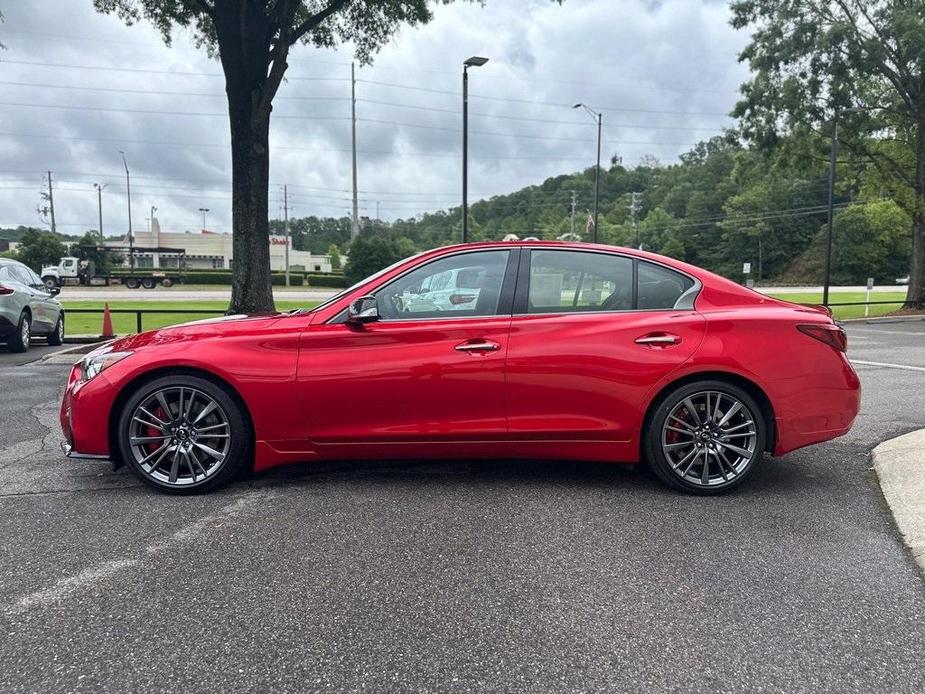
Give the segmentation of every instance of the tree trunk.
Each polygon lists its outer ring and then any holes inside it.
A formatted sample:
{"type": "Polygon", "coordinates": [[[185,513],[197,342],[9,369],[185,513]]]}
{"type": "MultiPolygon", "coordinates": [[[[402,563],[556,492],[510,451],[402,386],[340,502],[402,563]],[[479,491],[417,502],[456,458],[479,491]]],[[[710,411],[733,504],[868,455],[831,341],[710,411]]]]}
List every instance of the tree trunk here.
{"type": "Polygon", "coordinates": [[[229,313],[271,313],[275,311],[270,268],[268,206],[269,166],[269,113],[265,117],[254,111],[249,99],[244,104],[236,103],[229,89],[229,109],[232,149],[233,280],[229,313]]]}
{"type": "Polygon", "coordinates": [[[916,139],[916,166],[914,186],[915,200],[915,206],[913,214],[913,233],[912,256],[906,306],[912,308],[925,308],[925,121],[918,123],[916,139]]]}

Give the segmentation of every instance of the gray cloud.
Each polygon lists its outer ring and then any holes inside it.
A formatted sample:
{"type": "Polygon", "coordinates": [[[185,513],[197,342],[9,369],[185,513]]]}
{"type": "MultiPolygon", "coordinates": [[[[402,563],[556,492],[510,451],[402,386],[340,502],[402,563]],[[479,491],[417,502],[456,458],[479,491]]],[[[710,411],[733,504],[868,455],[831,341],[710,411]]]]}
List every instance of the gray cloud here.
{"type": "MultiPolygon", "coordinates": [[[[406,217],[457,204],[460,172],[460,62],[470,55],[488,55],[489,64],[470,73],[470,189],[475,197],[496,195],[593,164],[596,132],[590,117],[567,107],[578,100],[604,112],[604,155],[617,154],[629,164],[650,153],[667,163],[696,142],[720,131],[747,71],[735,59],[748,37],[729,28],[726,4],[685,0],[613,2],[570,0],[561,6],[544,0],[490,0],[484,8],[464,3],[436,9],[434,22],[420,29],[404,29],[376,58],[374,66],[358,69],[358,139],[362,214],[374,215],[378,201],[384,218],[406,217]]],[[[209,227],[230,231],[228,130],[220,68],[181,33],[168,49],[148,24],[126,27],[115,18],[94,13],[90,1],[40,0],[5,7],[0,39],[7,47],[0,60],[0,132],[14,134],[0,136],[0,225],[36,224],[42,170],[54,170],[59,230],[74,233],[96,225],[95,181],[105,182],[104,225],[110,233],[126,229],[124,177],[118,150],[125,150],[133,175],[133,224],[143,226],[153,204],[165,230],[197,229],[200,224],[199,207],[209,207],[209,227]],[[154,72],[94,70],[96,65],[154,72]],[[32,62],[84,67],[53,67],[23,64],[32,62]]],[[[277,214],[278,185],[289,183],[294,215],[343,215],[350,209],[349,46],[335,52],[297,47],[275,106],[272,128],[271,215],[277,214]]]]}

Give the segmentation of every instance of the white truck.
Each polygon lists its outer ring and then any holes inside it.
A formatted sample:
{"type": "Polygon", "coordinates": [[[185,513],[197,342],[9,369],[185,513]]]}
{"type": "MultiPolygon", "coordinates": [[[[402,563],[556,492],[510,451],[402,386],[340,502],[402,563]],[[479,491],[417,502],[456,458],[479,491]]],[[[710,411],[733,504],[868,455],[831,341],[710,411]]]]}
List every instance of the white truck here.
{"type": "Polygon", "coordinates": [[[185,250],[173,248],[114,247],[108,246],[84,246],[80,247],[98,254],[115,253],[119,254],[162,253],[177,256],[179,270],[170,270],[140,269],[136,267],[98,272],[94,261],[71,256],[62,257],[57,266],[43,266],[40,275],[42,280],[47,287],[76,286],[104,286],[115,283],[120,283],[131,289],[141,287],[149,289],[159,285],[170,288],[175,282],[185,282],[185,250]]]}

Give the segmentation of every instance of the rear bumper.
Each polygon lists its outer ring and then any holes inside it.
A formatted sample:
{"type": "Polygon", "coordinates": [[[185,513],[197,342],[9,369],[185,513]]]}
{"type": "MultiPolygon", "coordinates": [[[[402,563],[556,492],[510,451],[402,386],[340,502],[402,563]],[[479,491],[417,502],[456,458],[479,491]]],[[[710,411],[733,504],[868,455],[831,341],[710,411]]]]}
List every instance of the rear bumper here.
{"type": "Polygon", "coordinates": [[[772,399],[775,411],[777,438],[774,455],[782,455],[805,446],[833,439],[846,434],[851,428],[860,408],[861,390],[860,380],[844,353],[839,355],[838,368],[827,370],[821,369],[808,378],[775,381],[772,399]]]}

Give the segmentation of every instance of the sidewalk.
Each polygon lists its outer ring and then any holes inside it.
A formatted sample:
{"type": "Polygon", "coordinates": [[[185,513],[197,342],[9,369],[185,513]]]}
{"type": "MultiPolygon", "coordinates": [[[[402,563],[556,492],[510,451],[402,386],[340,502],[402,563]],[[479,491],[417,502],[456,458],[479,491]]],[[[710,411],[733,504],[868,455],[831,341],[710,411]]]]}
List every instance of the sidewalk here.
{"type": "Polygon", "coordinates": [[[872,452],[873,466],[877,474],[883,494],[893,514],[897,526],[914,559],[921,569],[925,572],[925,428],[881,443],[872,452]]]}

